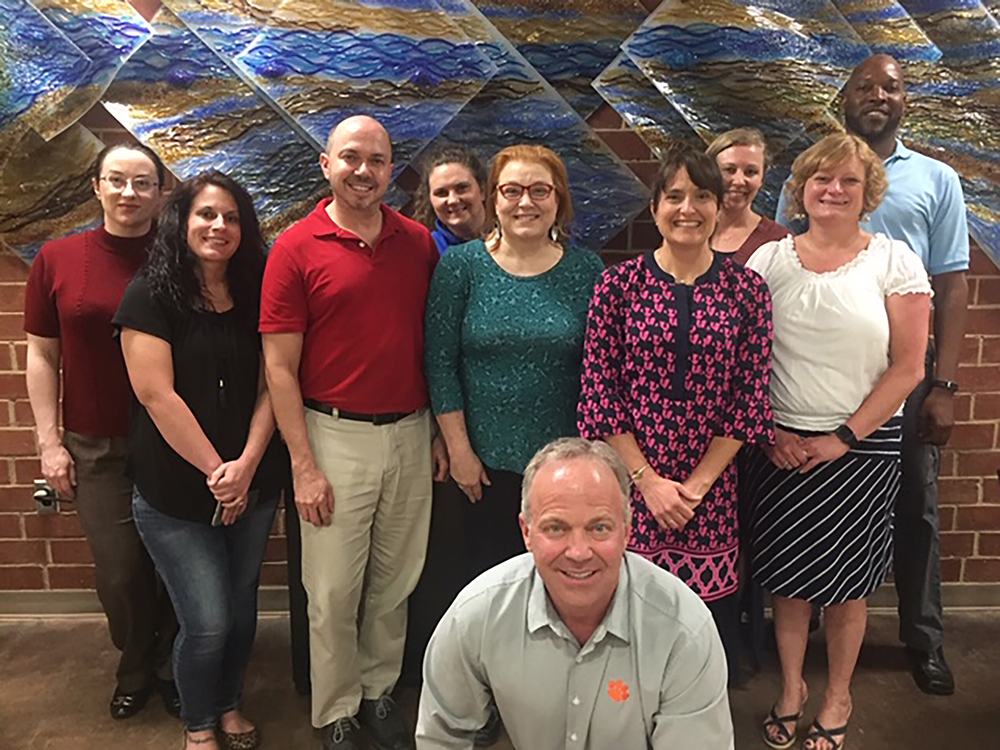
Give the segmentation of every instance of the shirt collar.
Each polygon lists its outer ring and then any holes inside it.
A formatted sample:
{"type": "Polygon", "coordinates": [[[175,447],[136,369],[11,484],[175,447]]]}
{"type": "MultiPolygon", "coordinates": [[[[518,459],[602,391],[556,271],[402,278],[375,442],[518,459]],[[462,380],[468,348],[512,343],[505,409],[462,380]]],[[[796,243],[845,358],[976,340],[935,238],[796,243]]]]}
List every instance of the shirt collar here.
{"type": "MultiPolygon", "coordinates": [[[[529,633],[534,633],[545,627],[567,640],[575,640],[556,610],[549,597],[539,573],[535,568],[533,575],[532,587],[527,606],[527,628],[529,633]]],[[[627,562],[623,557],[621,565],[618,585],[608,611],[588,643],[598,644],[606,634],[611,634],[625,642],[629,642],[629,605],[628,596],[630,584],[627,562]]]]}
{"type": "MultiPolygon", "coordinates": [[[[704,273],[697,277],[691,286],[696,286],[705,283],[714,283],[718,281],[720,269],[724,260],[721,254],[713,251],[713,259],[711,265],[704,273]]],[[[644,257],[644,263],[646,267],[654,276],[670,283],[676,283],[675,277],[671,274],[662,269],[656,260],[654,254],[656,249],[648,251],[644,257]]]]}
{"type": "MultiPolygon", "coordinates": [[[[324,198],[317,205],[310,217],[313,227],[313,233],[316,238],[336,237],[341,239],[360,240],[354,233],[341,227],[333,221],[326,210],[333,198],[324,198]]],[[[383,219],[383,225],[378,239],[375,244],[379,244],[382,240],[399,231],[401,224],[395,212],[384,204],[379,204],[383,219]]]]}
{"type": "Polygon", "coordinates": [[[912,155],[913,152],[905,146],[901,139],[896,138],[896,146],[892,154],[884,162],[886,166],[897,160],[902,160],[909,159],[912,155]]]}
{"type": "Polygon", "coordinates": [[[439,220],[435,220],[435,232],[440,233],[449,247],[454,245],[463,244],[470,241],[459,237],[455,234],[439,220]]]}

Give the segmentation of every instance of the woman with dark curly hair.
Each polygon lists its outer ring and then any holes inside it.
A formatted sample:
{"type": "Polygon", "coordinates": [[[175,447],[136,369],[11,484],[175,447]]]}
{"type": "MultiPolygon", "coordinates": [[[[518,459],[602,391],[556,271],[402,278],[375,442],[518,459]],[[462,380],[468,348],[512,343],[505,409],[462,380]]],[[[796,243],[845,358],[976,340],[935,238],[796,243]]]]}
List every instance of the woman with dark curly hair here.
{"type": "Polygon", "coordinates": [[[485,228],[485,189],[487,178],[486,170],[478,158],[464,146],[447,145],[434,150],[421,160],[421,179],[415,195],[414,218],[429,228],[439,251],[442,255],[452,246],[465,243],[481,237],[485,228]]]}
{"type": "Polygon", "coordinates": [[[185,749],[216,750],[218,727],[225,748],[256,748],[259,731],[239,711],[242,683],[256,629],[256,607],[259,572],[281,489],[287,484],[288,457],[278,437],[262,370],[260,343],[256,328],[264,263],[264,243],[250,197],[238,183],[220,172],[209,172],[180,184],[165,205],[148,263],[129,286],[113,322],[119,328],[126,367],[138,402],[129,439],[131,477],[134,481],[133,514],[140,533],[172,599],[181,627],[174,646],[174,672],[181,698],[181,716],[185,725],[185,749]]]}

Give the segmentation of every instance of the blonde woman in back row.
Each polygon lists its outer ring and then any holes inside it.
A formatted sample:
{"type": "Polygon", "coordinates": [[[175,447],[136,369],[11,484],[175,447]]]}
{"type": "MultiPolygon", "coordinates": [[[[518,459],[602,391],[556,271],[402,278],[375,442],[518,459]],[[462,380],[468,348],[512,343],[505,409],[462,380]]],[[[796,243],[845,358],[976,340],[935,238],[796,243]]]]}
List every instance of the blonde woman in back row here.
{"type": "Polygon", "coordinates": [[[745,265],[754,252],[765,243],[781,239],[789,234],[788,229],[754,211],[753,204],[762,186],[768,165],[768,157],[765,139],[759,130],[752,128],[741,128],[728,131],[713,140],[706,153],[716,161],[722,175],[725,190],[716,227],[711,239],[712,250],[731,258],[741,265],[745,265]]]}

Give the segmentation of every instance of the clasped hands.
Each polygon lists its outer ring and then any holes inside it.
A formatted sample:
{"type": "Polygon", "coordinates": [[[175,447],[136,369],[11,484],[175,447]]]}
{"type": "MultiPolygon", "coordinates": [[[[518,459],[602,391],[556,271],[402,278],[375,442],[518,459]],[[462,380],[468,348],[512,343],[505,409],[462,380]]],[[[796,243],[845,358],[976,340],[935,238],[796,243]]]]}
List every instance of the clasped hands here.
{"type": "Polygon", "coordinates": [[[247,508],[249,487],[255,473],[241,458],[235,460],[221,463],[206,479],[207,484],[214,497],[223,506],[222,519],[222,525],[230,525],[236,521],[247,508]]]}
{"type": "Polygon", "coordinates": [[[672,530],[680,530],[693,518],[695,510],[703,498],[703,494],[693,489],[689,482],[679,482],[659,475],[648,468],[636,483],[636,487],[642,495],[649,509],[661,527],[672,530]]]}
{"type": "Polygon", "coordinates": [[[799,469],[800,473],[807,473],[821,463],[841,457],[848,451],[848,445],[831,433],[808,438],[804,438],[791,432],[775,428],[776,440],[775,445],[764,448],[764,452],[776,467],[785,470],[799,469]]]}

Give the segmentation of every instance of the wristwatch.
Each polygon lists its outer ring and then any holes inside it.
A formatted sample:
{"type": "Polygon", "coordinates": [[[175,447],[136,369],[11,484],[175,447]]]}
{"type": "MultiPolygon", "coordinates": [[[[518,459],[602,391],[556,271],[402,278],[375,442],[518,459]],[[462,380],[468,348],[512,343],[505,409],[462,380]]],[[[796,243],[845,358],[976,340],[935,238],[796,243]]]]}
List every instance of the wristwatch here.
{"type": "Polygon", "coordinates": [[[936,379],[931,382],[932,388],[941,388],[953,394],[959,390],[959,386],[957,382],[952,380],[936,379]]]}
{"type": "Polygon", "coordinates": [[[859,445],[859,440],[853,430],[845,423],[836,429],[833,433],[834,435],[851,449],[855,448],[859,445]]]}

